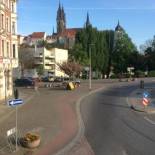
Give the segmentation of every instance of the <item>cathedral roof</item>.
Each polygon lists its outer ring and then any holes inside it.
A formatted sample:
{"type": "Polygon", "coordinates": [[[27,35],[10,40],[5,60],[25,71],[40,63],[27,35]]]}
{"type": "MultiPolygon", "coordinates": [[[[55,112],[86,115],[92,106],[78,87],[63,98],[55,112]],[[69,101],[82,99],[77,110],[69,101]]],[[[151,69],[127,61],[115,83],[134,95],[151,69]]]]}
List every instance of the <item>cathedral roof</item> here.
{"type": "Polygon", "coordinates": [[[76,33],[82,29],[80,28],[67,28],[69,29],[65,29],[62,33],[58,34],[59,37],[64,37],[71,38],[75,38],[76,33]]]}

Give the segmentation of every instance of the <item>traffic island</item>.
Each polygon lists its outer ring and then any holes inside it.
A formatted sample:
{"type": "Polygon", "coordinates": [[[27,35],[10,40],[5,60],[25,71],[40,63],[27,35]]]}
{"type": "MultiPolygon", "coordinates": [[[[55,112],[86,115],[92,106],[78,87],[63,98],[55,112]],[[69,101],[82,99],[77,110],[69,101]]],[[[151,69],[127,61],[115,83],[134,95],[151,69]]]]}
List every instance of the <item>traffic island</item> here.
{"type": "Polygon", "coordinates": [[[150,88],[151,89],[137,89],[132,92],[128,98],[127,96],[127,101],[131,109],[136,111],[138,112],[142,112],[150,114],[154,114],[155,112],[155,108],[154,101],[153,92],[151,91],[154,91],[150,88]],[[150,95],[147,95],[148,94],[150,95]]]}

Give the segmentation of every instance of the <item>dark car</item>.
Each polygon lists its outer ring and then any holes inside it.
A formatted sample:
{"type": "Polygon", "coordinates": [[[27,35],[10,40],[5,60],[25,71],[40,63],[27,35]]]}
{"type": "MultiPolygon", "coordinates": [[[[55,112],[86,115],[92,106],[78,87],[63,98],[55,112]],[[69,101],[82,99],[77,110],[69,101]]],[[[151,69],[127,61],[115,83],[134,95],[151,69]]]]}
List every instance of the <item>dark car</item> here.
{"type": "Polygon", "coordinates": [[[63,82],[63,78],[59,77],[56,77],[54,80],[54,82],[63,82]]]}
{"type": "Polygon", "coordinates": [[[14,81],[15,85],[15,86],[22,87],[34,86],[34,81],[28,78],[20,78],[22,79],[17,79],[14,81]]]}

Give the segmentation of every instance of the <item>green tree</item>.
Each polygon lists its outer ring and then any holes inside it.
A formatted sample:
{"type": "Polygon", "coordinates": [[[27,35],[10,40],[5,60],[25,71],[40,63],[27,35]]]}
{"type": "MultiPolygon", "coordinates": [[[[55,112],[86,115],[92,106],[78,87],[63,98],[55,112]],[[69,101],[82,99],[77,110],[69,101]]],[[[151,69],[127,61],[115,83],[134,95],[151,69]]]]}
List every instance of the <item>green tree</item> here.
{"type": "Polygon", "coordinates": [[[86,52],[84,50],[82,46],[82,44],[78,43],[77,43],[70,52],[71,56],[71,60],[72,59],[81,64],[82,65],[88,65],[89,63],[88,57],[86,52]]]}
{"type": "Polygon", "coordinates": [[[36,67],[38,75],[40,76],[43,75],[44,71],[44,69],[43,65],[38,65],[40,66],[36,67]]]}
{"type": "Polygon", "coordinates": [[[72,55],[75,59],[77,61],[84,66],[88,66],[89,64],[90,56],[91,58],[92,66],[92,70],[96,72],[102,73],[106,73],[109,59],[108,57],[109,57],[107,46],[106,38],[105,33],[104,31],[99,31],[95,28],[94,28],[90,25],[81,30],[76,36],[76,40],[75,45],[71,51],[72,55]],[[88,54],[92,53],[91,54],[91,55],[88,54]]]}
{"type": "Polygon", "coordinates": [[[127,72],[127,66],[128,68],[131,64],[130,59],[129,59],[131,54],[135,52],[136,51],[136,47],[135,46],[132,42],[131,40],[125,32],[121,35],[121,37],[116,40],[115,40],[114,44],[113,61],[114,71],[117,73],[123,73],[127,72]]]}

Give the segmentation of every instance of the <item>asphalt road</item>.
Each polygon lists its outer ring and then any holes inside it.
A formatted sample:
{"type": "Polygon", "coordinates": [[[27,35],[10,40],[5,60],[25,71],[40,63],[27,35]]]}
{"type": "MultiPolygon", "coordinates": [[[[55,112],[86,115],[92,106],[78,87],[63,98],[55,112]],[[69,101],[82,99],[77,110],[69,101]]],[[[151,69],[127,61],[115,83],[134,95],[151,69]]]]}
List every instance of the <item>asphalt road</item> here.
{"type": "Polygon", "coordinates": [[[108,89],[97,93],[83,100],[83,102],[81,105],[81,111],[85,126],[86,130],[85,135],[87,139],[95,153],[95,155],[155,155],[155,124],[152,124],[143,118],[143,113],[137,112],[131,109],[127,101],[127,98],[132,91],[138,86],[131,85],[129,86],[114,86],[108,89]]]}

